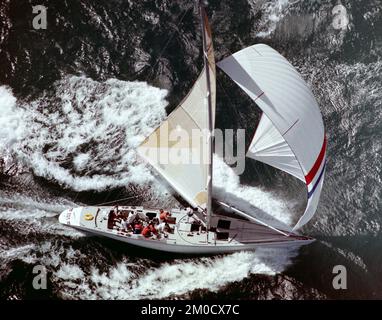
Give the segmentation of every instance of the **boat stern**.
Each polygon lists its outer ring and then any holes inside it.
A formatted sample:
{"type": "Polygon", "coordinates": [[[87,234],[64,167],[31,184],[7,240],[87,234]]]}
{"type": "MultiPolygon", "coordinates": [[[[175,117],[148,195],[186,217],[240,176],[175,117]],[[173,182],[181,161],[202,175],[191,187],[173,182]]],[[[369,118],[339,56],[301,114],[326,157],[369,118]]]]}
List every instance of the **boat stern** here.
{"type": "Polygon", "coordinates": [[[70,208],[63,211],[59,216],[59,221],[61,224],[74,226],[78,226],[80,225],[80,221],[82,209],[83,208],[80,207],[76,208],[70,208]]]}

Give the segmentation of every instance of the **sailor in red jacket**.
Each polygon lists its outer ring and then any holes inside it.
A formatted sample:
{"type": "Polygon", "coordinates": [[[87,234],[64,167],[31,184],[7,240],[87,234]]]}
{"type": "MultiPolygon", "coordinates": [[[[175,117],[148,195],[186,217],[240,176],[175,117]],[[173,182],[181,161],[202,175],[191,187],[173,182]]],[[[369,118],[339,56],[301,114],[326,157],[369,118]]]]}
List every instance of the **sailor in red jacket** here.
{"type": "Polygon", "coordinates": [[[140,234],[142,231],[142,224],[138,222],[134,225],[134,234],[140,234]]]}
{"type": "Polygon", "coordinates": [[[160,209],[160,220],[166,222],[168,217],[172,215],[169,212],[165,211],[162,209],[160,209]]]}
{"type": "Polygon", "coordinates": [[[143,236],[147,238],[151,236],[151,229],[149,225],[145,227],[144,227],[141,233],[143,236]]]}
{"type": "Polygon", "coordinates": [[[157,235],[158,233],[157,229],[155,228],[154,223],[150,222],[149,225],[150,230],[152,234],[157,235]]]}

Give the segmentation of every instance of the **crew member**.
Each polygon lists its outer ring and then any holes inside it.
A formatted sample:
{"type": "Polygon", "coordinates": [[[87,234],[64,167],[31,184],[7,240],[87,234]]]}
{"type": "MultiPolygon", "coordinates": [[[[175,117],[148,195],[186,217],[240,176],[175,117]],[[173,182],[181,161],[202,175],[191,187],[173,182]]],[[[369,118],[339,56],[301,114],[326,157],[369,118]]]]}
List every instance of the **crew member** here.
{"type": "Polygon", "coordinates": [[[141,234],[142,230],[142,226],[143,227],[141,223],[137,222],[136,222],[134,226],[134,234],[141,234]]]}
{"type": "Polygon", "coordinates": [[[150,222],[149,225],[150,230],[152,234],[157,235],[158,233],[157,229],[155,227],[153,222],[150,222]]]}
{"type": "Polygon", "coordinates": [[[129,229],[130,227],[131,229],[131,225],[128,223],[127,218],[123,218],[122,223],[121,221],[121,226],[123,230],[128,231],[129,229]]]}
{"type": "Polygon", "coordinates": [[[160,220],[166,222],[168,217],[172,215],[169,212],[165,211],[162,209],[160,209],[160,220]]]}
{"type": "Polygon", "coordinates": [[[165,233],[170,232],[170,227],[168,223],[167,222],[163,222],[159,224],[157,228],[157,230],[161,233],[165,233]]]}
{"type": "Polygon", "coordinates": [[[143,236],[147,238],[151,236],[151,229],[149,225],[145,226],[147,227],[144,227],[141,233],[143,236]]]}
{"type": "Polygon", "coordinates": [[[192,208],[188,207],[187,209],[186,207],[186,212],[189,217],[192,217],[194,213],[194,210],[192,208]]]}

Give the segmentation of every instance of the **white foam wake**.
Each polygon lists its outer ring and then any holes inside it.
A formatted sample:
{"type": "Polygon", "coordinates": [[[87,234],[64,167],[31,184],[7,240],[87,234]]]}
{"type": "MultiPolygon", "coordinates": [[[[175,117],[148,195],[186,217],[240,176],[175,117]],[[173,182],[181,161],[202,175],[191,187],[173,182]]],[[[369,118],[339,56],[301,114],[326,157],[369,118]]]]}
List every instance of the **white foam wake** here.
{"type": "Polygon", "coordinates": [[[2,263],[11,261],[16,259],[25,258],[35,247],[34,243],[21,246],[8,248],[6,249],[1,248],[3,249],[0,251],[0,260],[2,263]]]}
{"type": "MultiPolygon", "coordinates": [[[[262,4],[260,9],[262,13],[261,20],[259,26],[259,31],[255,36],[265,38],[272,34],[276,29],[278,23],[285,15],[290,4],[290,0],[269,0],[271,1],[265,0],[262,4]]],[[[257,1],[249,0],[250,5],[254,8],[257,1]]],[[[291,3],[298,2],[298,0],[291,3]]]]}
{"type": "Polygon", "coordinates": [[[71,236],[73,238],[83,237],[83,234],[73,229],[60,224],[58,222],[57,218],[60,213],[67,208],[76,206],[76,204],[66,199],[62,198],[46,199],[48,198],[27,196],[21,194],[15,193],[11,195],[0,193],[0,219],[14,223],[18,233],[27,235],[32,231],[46,234],[71,236]]]}
{"type": "Polygon", "coordinates": [[[4,152],[8,148],[12,146],[12,144],[20,140],[23,136],[23,127],[20,123],[20,114],[17,112],[15,112],[16,106],[16,99],[13,94],[11,88],[4,86],[0,86],[0,105],[1,109],[0,124],[0,151],[4,152]]]}
{"type": "Polygon", "coordinates": [[[4,115],[1,117],[3,146],[8,148],[12,145],[13,150],[36,174],[56,181],[77,191],[90,190],[101,190],[111,187],[126,186],[131,183],[156,186],[146,165],[137,159],[135,149],[139,142],[153,130],[165,116],[166,96],[167,92],[142,82],[128,82],[112,79],[102,83],[87,78],[71,76],[56,83],[54,94],[45,93],[42,97],[31,103],[21,103],[17,105],[9,90],[2,88],[1,93],[6,106],[4,115]]]}
{"type": "Polygon", "coordinates": [[[262,190],[261,188],[241,185],[238,177],[233,170],[228,165],[224,163],[222,159],[215,155],[214,160],[214,195],[220,200],[243,210],[246,212],[251,213],[251,212],[259,218],[269,221],[273,218],[288,225],[292,223],[293,214],[288,207],[291,203],[287,203],[270,192],[262,190]],[[264,216],[263,211],[268,216],[264,216]]]}
{"type": "Polygon", "coordinates": [[[278,272],[291,262],[291,258],[296,253],[292,251],[279,251],[275,248],[271,251],[259,250],[256,254],[252,252],[241,252],[213,259],[205,258],[190,260],[176,260],[172,263],[165,263],[157,267],[151,267],[142,273],[137,273],[135,265],[127,261],[119,263],[107,273],[98,270],[94,267],[87,277],[83,270],[75,265],[64,264],[54,275],[57,281],[62,283],[63,294],[65,298],[96,299],[159,299],[186,294],[197,289],[207,289],[213,292],[217,291],[224,285],[234,281],[239,281],[253,273],[259,273],[272,275],[278,272]]]}
{"type": "MultiPolygon", "coordinates": [[[[70,299],[160,299],[187,294],[196,289],[207,289],[212,292],[216,292],[227,284],[236,281],[240,281],[254,273],[272,275],[281,272],[284,268],[292,263],[292,259],[298,252],[294,249],[259,249],[255,252],[240,252],[228,255],[211,258],[181,259],[155,265],[142,259],[132,262],[126,257],[116,264],[108,266],[104,262],[101,268],[95,266],[89,266],[88,249],[75,249],[71,246],[63,246],[56,242],[46,241],[38,244],[29,244],[14,248],[9,248],[0,253],[0,260],[9,262],[17,258],[29,264],[45,266],[52,274],[50,280],[63,298],[70,299]]],[[[93,251],[94,255],[100,254],[93,251]]]]}

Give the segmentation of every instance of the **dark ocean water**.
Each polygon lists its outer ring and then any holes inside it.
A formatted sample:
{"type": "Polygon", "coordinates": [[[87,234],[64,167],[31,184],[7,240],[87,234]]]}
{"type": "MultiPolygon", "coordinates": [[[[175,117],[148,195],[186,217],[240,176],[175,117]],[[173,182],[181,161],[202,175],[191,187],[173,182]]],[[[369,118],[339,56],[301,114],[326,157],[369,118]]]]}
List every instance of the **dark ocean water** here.
{"type": "MultiPolygon", "coordinates": [[[[299,250],[263,250],[210,257],[185,258],[145,252],[113,242],[86,236],[58,224],[57,215],[68,206],[99,203],[134,196],[130,203],[167,206],[179,203],[135,156],[134,148],[176,105],[191,87],[202,67],[198,16],[192,1],[67,0],[63,1],[1,0],[0,5],[0,195],[0,299],[46,298],[91,299],[191,298],[313,299],[330,298],[349,299],[382,298],[381,174],[382,146],[382,1],[281,0],[267,1],[245,0],[209,1],[208,13],[212,27],[217,60],[254,43],[267,43],[279,51],[293,63],[310,85],[320,105],[328,137],[328,162],[323,192],[316,217],[301,230],[319,240],[299,250]],[[32,25],[32,5],[43,4],[48,7],[48,30],[33,30],[32,25]],[[48,270],[48,289],[37,291],[32,288],[33,266],[43,264],[48,270]],[[348,290],[334,290],[332,284],[334,265],[347,267],[348,290]]],[[[245,174],[238,179],[221,163],[215,166],[214,176],[217,187],[259,207],[285,222],[292,223],[304,207],[304,188],[296,181],[264,165],[248,161],[245,174]]],[[[217,128],[246,128],[248,137],[253,133],[259,113],[257,107],[220,72],[218,76],[217,128]]]]}

